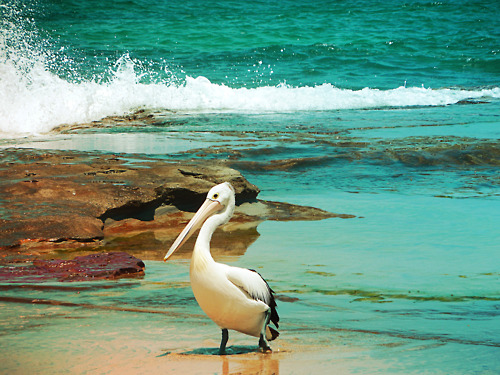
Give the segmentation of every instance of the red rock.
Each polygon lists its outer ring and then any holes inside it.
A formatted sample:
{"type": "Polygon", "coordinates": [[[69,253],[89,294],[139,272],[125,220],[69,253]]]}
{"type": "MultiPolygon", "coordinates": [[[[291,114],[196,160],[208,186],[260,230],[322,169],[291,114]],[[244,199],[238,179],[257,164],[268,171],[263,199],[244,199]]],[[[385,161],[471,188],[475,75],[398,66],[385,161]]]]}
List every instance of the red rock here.
{"type": "Polygon", "coordinates": [[[115,279],[125,277],[134,277],[143,276],[145,267],[144,263],[139,259],[124,252],[112,252],[108,253],[99,253],[76,257],[72,260],[66,260],[58,259],[46,260],[38,259],[34,260],[32,265],[26,266],[5,266],[0,268],[0,282],[43,282],[52,280],[65,281],[84,281],[110,279],[115,279]]]}

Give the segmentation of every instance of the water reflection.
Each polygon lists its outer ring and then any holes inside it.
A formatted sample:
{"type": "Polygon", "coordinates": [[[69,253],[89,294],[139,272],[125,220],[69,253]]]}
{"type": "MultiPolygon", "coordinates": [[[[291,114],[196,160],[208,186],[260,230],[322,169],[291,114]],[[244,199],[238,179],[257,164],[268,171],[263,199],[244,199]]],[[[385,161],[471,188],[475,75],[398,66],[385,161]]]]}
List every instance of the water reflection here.
{"type": "MultiPolygon", "coordinates": [[[[172,231],[167,228],[167,230],[161,229],[139,233],[135,233],[107,239],[106,243],[101,250],[106,251],[126,251],[130,254],[142,259],[153,260],[163,260],[163,257],[175,238],[182,230],[172,231]]],[[[259,236],[256,226],[251,228],[232,230],[220,230],[214,233],[211,243],[211,253],[216,259],[221,256],[234,256],[238,257],[243,256],[250,245],[256,241],[259,236]]],[[[179,251],[174,254],[173,259],[190,259],[196,236],[193,236],[179,251]]]]}
{"type": "Polygon", "coordinates": [[[274,354],[259,354],[256,356],[246,357],[232,356],[222,356],[222,375],[241,374],[270,375],[275,375],[279,374],[279,360],[272,355],[274,354]]]}
{"type": "MultiPolygon", "coordinates": [[[[204,363],[207,367],[210,364],[216,366],[209,366],[215,370],[217,374],[230,375],[242,374],[263,375],[275,375],[279,374],[280,366],[279,353],[263,353],[254,345],[234,345],[226,348],[226,355],[219,355],[219,349],[215,347],[208,348],[202,347],[179,353],[174,353],[167,351],[157,357],[167,357],[177,363],[181,358],[190,362],[195,362],[204,363]],[[220,372],[214,369],[218,369],[217,363],[221,363],[220,372]]],[[[180,361],[185,363],[187,361],[180,361]]]]}

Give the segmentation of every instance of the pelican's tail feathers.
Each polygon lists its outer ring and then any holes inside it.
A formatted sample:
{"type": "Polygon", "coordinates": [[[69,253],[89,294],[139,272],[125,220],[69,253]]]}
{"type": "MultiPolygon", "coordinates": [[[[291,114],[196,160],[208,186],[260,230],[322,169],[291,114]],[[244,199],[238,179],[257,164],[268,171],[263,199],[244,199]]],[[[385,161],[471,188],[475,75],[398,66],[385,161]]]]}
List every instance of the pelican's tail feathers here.
{"type": "Polygon", "coordinates": [[[266,329],[266,339],[270,341],[274,340],[275,339],[279,336],[279,332],[275,329],[271,327],[267,326],[266,329]]]}

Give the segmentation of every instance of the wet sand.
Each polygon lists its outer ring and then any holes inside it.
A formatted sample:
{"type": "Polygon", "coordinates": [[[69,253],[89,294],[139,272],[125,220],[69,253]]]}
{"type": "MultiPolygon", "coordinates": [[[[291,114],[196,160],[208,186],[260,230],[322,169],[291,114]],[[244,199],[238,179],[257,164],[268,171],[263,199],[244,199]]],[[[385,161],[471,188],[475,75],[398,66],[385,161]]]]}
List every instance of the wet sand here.
{"type": "Polygon", "coordinates": [[[385,364],[370,358],[364,349],[344,346],[300,345],[300,339],[287,338],[272,343],[273,353],[260,353],[255,345],[250,345],[252,341],[242,335],[232,333],[238,341],[246,345],[229,345],[227,355],[218,355],[217,343],[213,340],[202,340],[199,347],[179,348],[178,342],[171,341],[153,342],[146,336],[142,339],[123,340],[118,333],[111,341],[107,338],[103,341],[76,340],[67,344],[65,348],[51,347],[37,347],[30,351],[9,353],[8,357],[4,358],[0,367],[3,373],[16,374],[36,373],[41,374],[141,374],[162,373],[183,375],[188,374],[256,374],[262,375],[279,374],[305,374],[314,373],[325,374],[384,373],[385,364]]]}

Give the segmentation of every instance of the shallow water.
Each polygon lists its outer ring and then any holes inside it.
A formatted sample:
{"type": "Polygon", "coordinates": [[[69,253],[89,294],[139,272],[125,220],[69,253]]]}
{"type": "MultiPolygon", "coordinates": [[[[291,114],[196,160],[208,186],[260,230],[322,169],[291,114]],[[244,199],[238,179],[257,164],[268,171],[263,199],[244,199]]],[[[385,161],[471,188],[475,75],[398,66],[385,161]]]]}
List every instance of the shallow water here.
{"type": "MultiPolygon", "coordinates": [[[[374,373],[421,373],[423,369],[430,373],[494,373],[498,370],[499,334],[497,252],[498,239],[491,236],[495,231],[495,220],[483,221],[490,205],[467,200],[455,200],[427,197],[408,199],[390,194],[366,195],[339,193],[321,197],[312,193],[295,198],[301,204],[313,203],[327,209],[344,209],[364,217],[355,219],[330,219],[319,222],[268,222],[259,226],[260,238],[240,257],[225,257],[221,260],[234,265],[255,268],[266,277],[278,295],[281,337],[272,344],[276,351],[313,354],[319,349],[331,348],[331,358],[322,357],[317,360],[323,366],[343,355],[350,358],[349,372],[369,370],[374,373]],[[457,219],[465,211],[469,215],[461,224],[457,219]],[[485,257],[477,257],[479,250],[485,257]],[[347,354],[342,347],[349,347],[347,354]]],[[[87,283],[49,283],[34,285],[1,285],[2,321],[2,351],[7,359],[1,366],[8,372],[39,367],[46,373],[54,371],[99,371],[122,359],[116,352],[136,352],[140,358],[155,358],[168,353],[183,353],[194,349],[217,348],[220,330],[199,310],[189,286],[188,261],[178,260],[167,263],[147,261],[146,276],[140,280],[87,283]],[[95,357],[91,366],[85,363],[89,356],[95,357]]],[[[229,345],[243,345],[250,349],[255,340],[233,332],[229,345]]],[[[285,374],[288,361],[283,360],[285,374]]]]}
{"type": "MultiPolygon", "coordinates": [[[[482,138],[446,136],[447,124],[432,127],[432,132],[421,138],[422,126],[408,128],[404,137],[392,127],[380,127],[376,138],[371,127],[366,138],[362,136],[364,116],[399,117],[401,112],[345,113],[349,125],[328,130],[324,121],[310,122],[306,131],[301,127],[308,123],[300,117],[291,122],[289,115],[242,117],[267,130],[262,132],[212,130],[217,125],[241,120],[241,116],[207,115],[192,118],[187,124],[162,127],[146,125],[121,134],[118,128],[92,129],[45,137],[27,144],[35,147],[108,150],[109,144],[103,141],[113,136],[117,145],[136,131],[144,140],[153,135],[153,145],[142,142],[133,143],[141,152],[168,160],[211,157],[242,167],[246,177],[262,189],[260,198],[313,206],[334,212],[354,214],[354,219],[330,219],[317,222],[263,222],[258,228],[260,236],[242,256],[225,256],[219,260],[234,265],[256,269],[266,278],[279,297],[280,327],[281,337],[274,343],[277,365],[283,373],[293,373],[292,358],[303,365],[317,354],[315,366],[320,371],[341,362],[343,372],[406,373],[496,373],[500,368],[500,316],[499,233],[497,227],[500,209],[498,199],[497,164],[480,158],[482,164],[443,156],[457,142],[466,149],[489,146],[496,130],[484,130],[482,138]],[[369,156],[375,151],[383,149],[422,150],[436,143],[436,139],[444,140],[445,146],[418,163],[369,156]],[[272,161],[314,158],[290,167],[275,167],[272,161]],[[340,151],[348,155],[325,162],[321,158],[340,151]],[[180,138],[178,153],[168,153],[172,140],[180,138]],[[77,139],[81,136],[82,143],[66,143],[60,138],[77,139]],[[97,140],[86,144],[85,137],[97,140]]],[[[39,286],[3,286],[1,292],[4,324],[2,345],[11,360],[3,366],[7,370],[31,367],[40,361],[46,371],[91,369],[79,353],[85,342],[94,345],[88,355],[97,355],[94,365],[97,372],[114,363],[114,371],[123,360],[115,351],[135,352],[140,357],[174,362],[172,355],[209,350],[218,346],[219,330],[199,309],[189,287],[188,260],[175,260],[167,263],[147,261],[146,275],[142,280],[90,283],[52,283],[39,286]],[[20,360],[17,353],[31,352],[32,361],[20,360]],[[55,360],[55,353],[65,353],[65,362],[55,360]],[[36,340],[40,346],[32,347],[29,343],[36,340]]],[[[229,344],[250,351],[255,340],[233,332],[229,344]]],[[[436,108],[411,117],[410,123],[426,123],[442,109],[436,108]]],[[[214,372],[224,373],[222,365],[216,362],[214,372]]]]}

